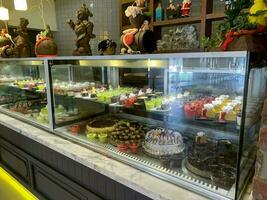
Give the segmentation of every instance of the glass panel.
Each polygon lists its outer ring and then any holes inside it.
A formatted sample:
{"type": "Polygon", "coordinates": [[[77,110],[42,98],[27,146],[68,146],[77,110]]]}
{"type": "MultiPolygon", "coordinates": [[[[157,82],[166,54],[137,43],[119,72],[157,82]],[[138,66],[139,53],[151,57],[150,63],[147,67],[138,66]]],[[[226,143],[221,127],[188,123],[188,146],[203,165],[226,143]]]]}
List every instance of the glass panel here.
{"type": "Polygon", "coordinates": [[[239,144],[242,127],[241,118],[246,78],[245,74],[247,64],[246,52],[208,53],[157,55],[146,56],[138,55],[134,57],[129,56],[107,57],[100,57],[88,59],[64,61],[54,60],[51,66],[56,127],[56,131],[84,144],[93,149],[163,178],[176,184],[185,186],[214,199],[221,199],[226,197],[234,200],[237,174],[239,144]]]}
{"type": "Polygon", "coordinates": [[[45,75],[44,65],[42,61],[34,60],[36,61],[28,61],[9,61],[8,62],[2,61],[0,63],[0,96],[1,110],[9,114],[14,115],[31,122],[40,124],[44,126],[48,126],[48,114],[47,103],[46,90],[45,75]]]}
{"type": "Polygon", "coordinates": [[[247,183],[249,175],[253,172],[255,167],[254,162],[256,158],[256,149],[255,147],[257,144],[260,125],[261,114],[264,100],[266,97],[267,70],[267,67],[262,67],[256,68],[256,65],[255,68],[251,69],[249,75],[247,96],[246,101],[245,118],[244,129],[242,150],[241,155],[240,168],[240,172],[238,196],[245,188],[245,184],[247,183]]]}
{"type": "Polygon", "coordinates": [[[213,0],[213,13],[220,12],[224,12],[225,10],[225,1],[223,0],[213,0]]]}

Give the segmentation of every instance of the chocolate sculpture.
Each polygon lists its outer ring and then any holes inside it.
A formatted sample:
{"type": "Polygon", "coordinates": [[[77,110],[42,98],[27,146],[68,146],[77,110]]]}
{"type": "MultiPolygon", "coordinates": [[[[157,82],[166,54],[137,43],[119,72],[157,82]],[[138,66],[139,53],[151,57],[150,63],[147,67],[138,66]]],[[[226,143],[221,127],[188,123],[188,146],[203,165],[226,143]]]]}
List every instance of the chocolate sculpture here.
{"type": "Polygon", "coordinates": [[[2,29],[0,33],[0,57],[9,58],[9,57],[13,57],[14,53],[14,47],[13,43],[14,43],[11,37],[8,33],[6,29],[2,29]]]}
{"type": "Polygon", "coordinates": [[[45,30],[40,32],[36,37],[35,52],[36,56],[39,57],[47,57],[56,56],[57,54],[57,46],[53,39],[53,35],[49,25],[46,25],[46,26],[45,30]]]}
{"type": "Polygon", "coordinates": [[[94,25],[90,20],[89,22],[89,17],[93,17],[93,15],[91,11],[87,8],[86,4],[83,4],[81,8],[76,12],[76,15],[78,20],[74,23],[71,19],[67,20],[67,22],[74,31],[77,37],[76,41],[75,39],[76,45],[76,49],[74,49],[73,54],[73,55],[77,56],[81,56],[92,55],[91,47],[89,43],[91,39],[96,38],[95,34],[93,34],[94,25]]]}
{"type": "Polygon", "coordinates": [[[20,18],[20,22],[17,28],[13,31],[19,35],[13,39],[13,40],[15,44],[14,53],[15,53],[15,57],[21,58],[24,57],[30,57],[31,51],[30,45],[29,36],[28,32],[27,27],[29,23],[28,19],[24,18],[20,18]]]}
{"type": "Polygon", "coordinates": [[[100,51],[100,55],[115,55],[116,51],[117,44],[113,41],[109,39],[108,39],[101,41],[98,45],[98,50],[100,51]]]}
{"type": "Polygon", "coordinates": [[[123,31],[123,35],[121,37],[121,42],[122,46],[121,51],[122,54],[127,53],[148,53],[153,52],[156,48],[156,41],[154,33],[150,30],[149,25],[150,18],[146,16],[144,11],[146,10],[145,5],[145,0],[136,0],[133,5],[128,7],[125,12],[125,14],[129,19],[130,22],[132,26],[132,28],[123,31]]]}

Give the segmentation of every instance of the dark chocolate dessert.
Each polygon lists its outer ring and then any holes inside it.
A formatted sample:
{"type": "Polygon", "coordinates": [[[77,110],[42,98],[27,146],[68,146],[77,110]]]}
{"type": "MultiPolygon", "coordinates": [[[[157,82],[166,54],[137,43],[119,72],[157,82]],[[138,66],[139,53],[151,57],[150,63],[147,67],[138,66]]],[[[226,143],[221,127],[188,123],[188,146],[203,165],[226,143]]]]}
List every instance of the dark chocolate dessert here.
{"type": "Polygon", "coordinates": [[[98,118],[100,119],[95,119],[91,121],[87,124],[87,133],[105,133],[110,132],[114,130],[116,124],[116,120],[111,119],[107,118],[98,118]]]}
{"type": "Polygon", "coordinates": [[[214,184],[224,188],[230,189],[235,182],[235,176],[236,172],[235,170],[237,158],[236,157],[237,154],[234,148],[232,143],[228,140],[209,141],[204,133],[200,132],[191,146],[189,146],[189,150],[187,158],[185,163],[188,170],[193,173],[197,175],[211,180],[214,184]]]}

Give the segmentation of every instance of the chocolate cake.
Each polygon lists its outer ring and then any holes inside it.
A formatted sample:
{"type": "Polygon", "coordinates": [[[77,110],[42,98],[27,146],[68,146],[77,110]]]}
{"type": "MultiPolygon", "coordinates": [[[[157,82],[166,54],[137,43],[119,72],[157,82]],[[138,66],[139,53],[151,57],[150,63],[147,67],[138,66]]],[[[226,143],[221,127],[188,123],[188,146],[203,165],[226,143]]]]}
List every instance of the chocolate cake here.
{"type": "Polygon", "coordinates": [[[116,121],[117,120],[106,118],[97,118],[99,119],[95,119],[89,122],[86,127],[87,127],[87,133],[106,133],[111,132],[115,129],[116,121]]]}
{"type": "Polygon", "coordinates": [[[235,169],[237,160],[236,157],[237,153],[234,148],[232,143],[228,140],[209,141],[204,133],[200,132],[193,143],[189,147],[189,151],[186,160],[185,164],[188,170],[193,173],[197,175],[211,180],[214,184],[224,188],[230,189],[235,182],[235,178],[236,171],[235,169]]]}

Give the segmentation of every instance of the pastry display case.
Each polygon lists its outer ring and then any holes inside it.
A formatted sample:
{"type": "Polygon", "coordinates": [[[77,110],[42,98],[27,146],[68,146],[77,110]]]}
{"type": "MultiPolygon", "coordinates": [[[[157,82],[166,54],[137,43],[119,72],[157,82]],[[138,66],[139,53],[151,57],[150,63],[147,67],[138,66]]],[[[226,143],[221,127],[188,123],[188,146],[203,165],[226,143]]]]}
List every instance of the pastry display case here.
{"type": "Polygon", "coordinates": [[[144,171],[157,177],[198,193],[213,199],[236,199],[240,198],[254,167],[256,143],[260,122],[260,110],[266,94],[267,67],[251,61],[257,56],[245,52],[214,52],[194,53],[109,56],[73,57],[64,57],[46,58],[25,64],[21,61],[1,61],[1,110],[6,113],[18,115],[26,121],[34,121],[36,125],[41,125],[55,134],[73,141],[93,150],[144,171]],[[36,107],[21,111],[20,104],[21,99],[33,106],[35,101],[39,102],[36,107]],[[7,69],[12,69],[12,64],[17,68],[9,73],[7,69]],[[38,85],[47,86],[42,88],[38,85]]]}
{"type": "Polygon", "coordinates": [[[27,59],[2,59],[0,62],[0,111],[13,116],[20,119],[45,128],[48,128],[48,113],[47,98],[46,89],[45,72],[44,61],[38,59],[31,58],[27,59]]]}

